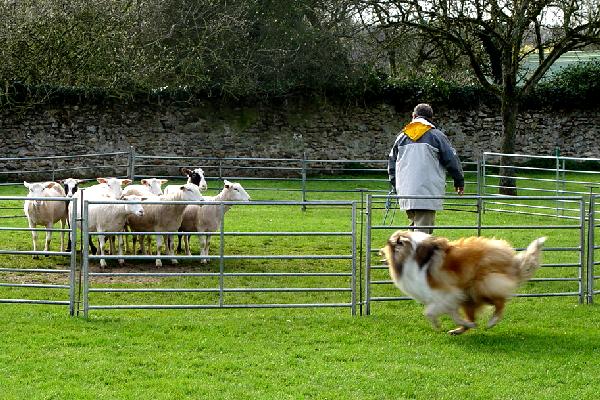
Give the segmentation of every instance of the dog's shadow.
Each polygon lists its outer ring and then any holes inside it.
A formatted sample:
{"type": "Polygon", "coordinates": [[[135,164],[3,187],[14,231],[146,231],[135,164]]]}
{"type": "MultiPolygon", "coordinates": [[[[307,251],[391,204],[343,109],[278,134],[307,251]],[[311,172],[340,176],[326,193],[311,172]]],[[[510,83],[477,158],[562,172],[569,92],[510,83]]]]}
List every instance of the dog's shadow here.
{"type": "Polygon", "coordinates": [[[489,330],[478,332],[474,330],[457,337],[448,335],[446,341],[449,346],[462,348],[471,352],[499,354],[503,353],[508,355],[515,354],[544,357],[551,353],[558,356],[562,355],[567,356],[577,353],[590,354],[600,349],[600,333],[590,331],[583,336],[580,331],[566,332],[559,334],[547,331],[533,332],[489,330]]]}

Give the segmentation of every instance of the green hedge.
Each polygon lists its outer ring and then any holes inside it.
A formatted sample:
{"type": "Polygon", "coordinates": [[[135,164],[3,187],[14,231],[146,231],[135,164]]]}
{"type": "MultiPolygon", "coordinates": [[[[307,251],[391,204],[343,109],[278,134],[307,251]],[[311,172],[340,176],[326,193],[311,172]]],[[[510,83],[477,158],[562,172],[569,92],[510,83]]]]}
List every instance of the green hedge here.
{"type": "MultiPolygon", "coordinates": [[[[312,90],[292,89],[286,94],[261,93],[254,96],[248,96],[229,99],[213,94],[220,91],[192,87],[164,89],[148,91],[142,88],[131,87],[128,91],[111,92],[108,88],[91,87],[87,88],[49,85],[29,86],[16,82],[5,86],[0,93],[0,108],[19,106],[30,104],[96,104],[129,102],[136,103],[191,102],[208,98],[219,98],[230,101],[269,101],[290,97],[306,97],[315,96],[340,101],[363,102],[367,103],[384,101],[393,104],[400,109],[407,109],[419,102],[428,102],[437,107],[450,107],[454,109],[475,109],[483,105],[499,107],[498,98],[476,85],[467,85],[436,79],[393,80],[384,75],[371,73],[347,86],[332,85],[317,91],[312,90]]],[[[521,109],[559,108],[564,109],[584,109],[595,108],[600,105],[600,61],[591,61],[571,65],[563,68],[538,85],[530,95],[523,99],[521,109]]]]}

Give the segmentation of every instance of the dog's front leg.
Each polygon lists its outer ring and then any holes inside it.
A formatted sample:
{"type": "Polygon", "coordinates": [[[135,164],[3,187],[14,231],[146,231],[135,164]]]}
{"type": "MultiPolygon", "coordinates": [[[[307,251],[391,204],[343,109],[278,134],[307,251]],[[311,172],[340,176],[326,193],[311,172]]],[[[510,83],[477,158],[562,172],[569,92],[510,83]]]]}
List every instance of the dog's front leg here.
{"type": "Polygon", "coordinates": [[[440,328],[440,323],[438,318],[441,313],[442,313],[439,308],[439,307],[434,304],[429,304],[425,309],[424,315],[426,316],[426,317],[430,322],[435,330],[439,330],[440,328]]]}

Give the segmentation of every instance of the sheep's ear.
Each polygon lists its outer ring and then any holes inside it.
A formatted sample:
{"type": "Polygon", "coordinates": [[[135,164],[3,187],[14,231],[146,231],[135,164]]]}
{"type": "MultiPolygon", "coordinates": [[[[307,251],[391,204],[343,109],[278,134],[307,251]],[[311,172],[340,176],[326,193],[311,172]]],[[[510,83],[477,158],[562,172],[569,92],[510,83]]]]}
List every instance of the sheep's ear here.
{"type": "Polygon", "coordinates": [[[85,182],[85,180],[83,179],[76,179],[77,184],[85,182]]]}
{"type": "Polygon", "coordinates": [[[56,182],[62,185],[64,184],[64,180],[60,179],[61,180],[57,180],[56,182]]]}
{"type": "Polygon", "coordinates": [[[182,186],[181,185],[180,190],[184,191],[188,189],[184,186],[182,186]]]}
{"type": "Polygon", "coordinates": [[[132,180],[128,179],[123,179],[120,181],[121,185],[128,185],[132,183],[132,180]]]}
{"type": "Polygon", "coordinates": [[[29,189],[31,185],[31,184],[26,181],[23,181],[24,186],[29,189]]]}
{"type": "Polygon", "coordinates": [[[189,175],[193,173],[194,172],[189,169],[184,167],[183,166],[180,170],[182,174],[187,175],[189,175]]]}
{"type": "Polygon", "coordinates": [[[97,178],[97,182],[100,183],[107,183],[107,179],[102,177],[98,177],[100,178],[97,178]]]}
{"type": "Polygon", "coordinates": [[[141,182],[141,184],[146,185],[148,184],[148,180],[146,179],[142,179],[141,182]]]}
{"type": "Polygon", "coordinates": [[[159,180],[161,185],[167,183],[168,181],[168,179],[161,179],[159,180]]]}
{"type": "Polygon", "coordinates": [[[226,180],[224,180],[224,188],[225,188],[229,189],[232,185],[232,183],[230,181],[226,180]]]}

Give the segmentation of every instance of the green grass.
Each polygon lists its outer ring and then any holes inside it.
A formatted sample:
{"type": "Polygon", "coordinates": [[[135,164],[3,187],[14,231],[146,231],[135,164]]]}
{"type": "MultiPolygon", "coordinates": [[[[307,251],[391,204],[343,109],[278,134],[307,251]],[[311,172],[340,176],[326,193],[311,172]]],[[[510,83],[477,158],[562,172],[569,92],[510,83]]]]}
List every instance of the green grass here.
{"type": "MultiPolygon", "coordinates": [[[[371,317],[352,317],[347,308],[191,310],[92,310],[89,319],[69,318],[66,307],[0,303],[3,339],[0,344],[0,399],[136,399],[140,398],[281,399],[447,399],[459,397],[478,399],[512,399],[594,398],[600,387],[593,379],[600,371],[593,357],[600,347],[600,314],[597,306],[581,305],[572,297],[514,298],[508,305],[505,320],[492,329],[479,328],[457,338],[432,330],[422,314],[422,307],[412,301],[371,303],[371,317]]],[[[304,213],[298,206],[235,206],[225,217],[229,231],[349,231],[349,210],[310,207],[304,213]]],[[[350,238],[263,237],[226,237],[225,254],[346,254],[350,238]]],[[[93,304],[217,304],[215,293],[91,293],[93,304]]],[[[232,260],[225,263],[225,271],[254,272],[311,271],[348,271],[348,261],[232,260]]],[[[537,236],[548,235],[548,248],[578,246],[577,229],[512,229],[483,230],[484,235],[504,238],[520,248],[537,236]]],[[[226,304],[268,303],[333,302],[350,301],[347,293],[227,293],[226,304]]],[[[350,278],[268,278],[252,276],[226,278],[226,287],[348,287],[350,278]]],[[[170,277],[153,279],[96,279],[91,287],[133,288],[146,287],[217,287],[217,278],[170,277]]],[[[438,214],[436,234],[453,237],[476,234],[475,228],[460,230],[444,226],[475,226],[477,221],[470,202],[457,200],[457,204],[438,214]]],[[[483,215],[483,225],[574,225],[572,220],[492,212],[483,215]]],[[[68,268],[67,260],[54,256],[33,260],[27,256],[0,255],[2,267],[68,268]]],[[[0,298],[65,298],[65,292],[37,289],[0,287],[0,298]]],[[[29,250],[32,242],[28,232],[0,232],[0,248],[29,250]]],[[[1,282],[63,283],[65,277],[46,274],[13,274],[0,274],[1,282]]],[[[572,291],[578,288],[575,282],[531,282],[520,290],[524,293],[572,291]]],[[[205,264],[187,260],[173,268],[165,261],[165,271],[219,272],[218,260],[205,264]]],[[[274,199],[299,200],[298,191],[249,191],[254,200],[274,199]]],[[[544,251],[545,264],[577,261],[578,251],[544,251]]],[[[577,268],[551,267],[541,269],[536,277],[577,277],[577,268]]],[[[309,199],[360,199],[360,193],[312,193],[309,199]]],[[[21,215],[22,201],[1,203],[0,216],[21,215]]],[[[396,226],[373,231],[373,248],[380,247],[396,226]]],[[[153,271],[153,262],[130,261],[125,268],[132,271],[153,271]]],[[[375,285],[375,296],[401,296],[391,285],[375,285]]],[[[0,218],[0,226],[27,226],[24,218],[0,218]]],[[[0,195],[25,195],[24,187],[0,187],[0,195]]],[[[380,204],[372,215],[374,224],[382,223],[384,211],[380,204]]],[[[385,269],[373,270],[373,279],[389,280],[385,269]]],[[[406,224],[404,213],[397,211],[393,225],[406,224]]],[[[343,184],[320,183],[324,189],[341,188],[343,184]]],[[[444,331],[453,328],[450,319],[443,319],[444,331]]],[[[214,255],[220,242],[214,237],[211,248],[214,255]]],[[[110,260],[108,271],[116,270],[116,263],[110,260]]],[[[282,189],[292,187],[284,182],[275,183],[282,189]]],[[[377,266],[378,255],[372,254],[372,263],[377,266]]],[[[245,188],[263,184],[249,181],[245,188]]],[[[487,314],[479,322],[484,327],[487,314]]]]}
{"type": "MultiPolygon", "coordinates": [[[[460,337],[453,337],[432,330],[421,314],[421,307],[412,302],[391,303],[372,316],[359,318],[339,310],[254,310],[141,312],[125,311],[98,314],[87,320],[66,317],[58,308],[0,305],[3,318],[3,339],[0,345],[0,383],[2,399],[139,399],[205,398],[218,399],[450,399],[457,398],[484,399],[528,399],[595,398],[600,385],[593,379],[600,371],[592,356],[600,349],[600,314],[596,306],[579,306],[569,299],[514,299],[508,306],[506,319],[492,330],[478,329],[460,337]]],[[[444,328],[452,326],[446,319],[444,328]]]]}

